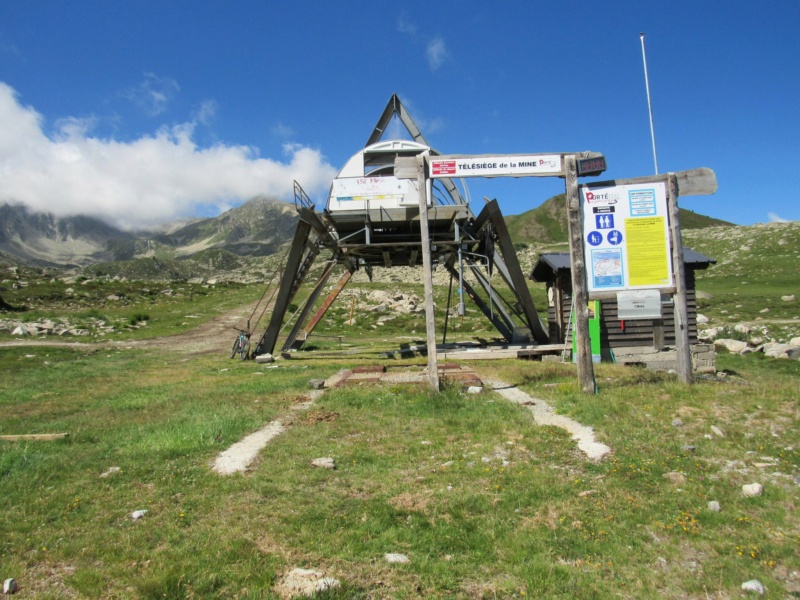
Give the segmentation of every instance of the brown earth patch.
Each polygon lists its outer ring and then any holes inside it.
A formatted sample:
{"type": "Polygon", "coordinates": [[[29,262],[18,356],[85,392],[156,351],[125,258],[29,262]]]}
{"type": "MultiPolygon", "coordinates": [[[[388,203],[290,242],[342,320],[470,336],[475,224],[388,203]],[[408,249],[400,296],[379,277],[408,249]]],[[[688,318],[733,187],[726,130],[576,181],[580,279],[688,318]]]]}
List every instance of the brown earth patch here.
{"type": "Polygon", "coordinates": [[[431,498],[417,494],[403,493],[389,499],[389,504],[397,510],[402,510],[425,513],[429,505],[431,498]]]}
{"type": "Polygon", "coordinates": [[[322,422],[331,422],[335,421],[340,417],[339,413],[319,409],[308,412],[305,418],[306,422],[310,424],[316,424],[322,422]]]}

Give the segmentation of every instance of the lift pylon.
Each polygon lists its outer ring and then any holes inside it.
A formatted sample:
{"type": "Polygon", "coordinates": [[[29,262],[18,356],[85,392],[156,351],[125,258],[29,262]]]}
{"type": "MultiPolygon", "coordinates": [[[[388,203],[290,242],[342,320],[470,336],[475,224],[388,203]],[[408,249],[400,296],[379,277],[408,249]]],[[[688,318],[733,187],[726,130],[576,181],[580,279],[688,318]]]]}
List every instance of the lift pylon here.
{"type": "MultiPolygon", "coordinates": [[[[333,182],[324,211],[318,214],[299,185],[295,184],[295,206],[300,216],[269,325],[256,347],[256,354],[273,353],[289,306],[317,256],[324,250],[331,252],[330,263],[322,272],[282,348],[287,351],[302,337],[310,333],[358,268],[363,268],[369,273],[373,267],[416,266],[422,253],[420,186],[417,180],[396,176],[395,167],[397,159],[422,155],[439,156],[438,152],[430,147],[396,94],[391,98],[363,149],[349,159],[333,182]],[[332,272],[334,264],[345,264],[345,273],[307,324],[306,323],[332,272]],[[396,115],[414,140],[382,140],[385,130],[396,115]]],[[[536,311],[497,201],[488,202],[476,219],[469,206],[466,186],[460,191],[452,179],[426,180],[427,218],[432,264],[444,264],[507,342],[547,342],[547,333],[536,311]],[[472,271],[482,268],[483,262],[475,258],[482,254],[507,284],[515,301],[506,304],[487,276],[478,276],[475,287],[463,278],[463,265],[472,271]]]]}

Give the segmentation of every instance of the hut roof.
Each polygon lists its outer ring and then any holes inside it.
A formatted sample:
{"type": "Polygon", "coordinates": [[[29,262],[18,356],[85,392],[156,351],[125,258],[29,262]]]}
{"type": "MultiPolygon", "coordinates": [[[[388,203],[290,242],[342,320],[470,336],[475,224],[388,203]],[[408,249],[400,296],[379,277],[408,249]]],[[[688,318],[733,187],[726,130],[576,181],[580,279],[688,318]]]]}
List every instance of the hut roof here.
{"type": "MultiPolygon", "coordinates": [[[[547,253],[541,254],[529,276],[530,279],[537,282],[545,282],[550,280],[560,271],[570,271],[571,266],[569,253],[564,252],[562,253],[547,253]]],[[[711,264],[716,264],[716,260],[703,254],[686,247],[683,247],[684,263],[696,270],[706,269],[711,264]]]]}

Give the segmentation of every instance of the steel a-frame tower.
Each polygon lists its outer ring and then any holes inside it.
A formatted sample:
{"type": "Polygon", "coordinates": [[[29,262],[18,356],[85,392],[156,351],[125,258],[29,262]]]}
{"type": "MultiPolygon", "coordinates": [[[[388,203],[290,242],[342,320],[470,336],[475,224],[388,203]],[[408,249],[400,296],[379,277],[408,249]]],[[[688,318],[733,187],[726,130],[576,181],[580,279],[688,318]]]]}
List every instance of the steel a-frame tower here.
{"type": "MultiPolygon", "coordinates": [[[[300,217],[286,262],[269,324],[255,347],[255,354],[274,353],[289,306],[317,257],[324,251],[330,253],[329,261],[307,298],[282,346],[282,352],[291,349],[297,340],[308,336],[356,271],[360,267],[370,272],[373,267],[420,266],[422,244],[418,182],[395,177],[395,160],[399,157],[439,154],[427,142],[396,94],[390,99],[364,148],[350,159],[333,182],[325,209],[319,214],[299,185],[295,184],[295,205],[300,217]],[[312,311],[337,264],[345,265],[345,272],[313,316],[312,311]],[[388,126],[396,116],[413,140],[381,140],[388,126]]],[[[467,201],[451,179],[439,179],[429,184],[427,213],[432,261],[444,266],[463,291],[459,311],[463,314],[463,297],[470,298],[507,342],[546,343],[548,335],[534,305],[497,200],[489,201],[477,216],[473,214],[467,201]],[[510,300],[500,294],[492,282],[491,272],[498,273],[514,297],[510,300]]]]}

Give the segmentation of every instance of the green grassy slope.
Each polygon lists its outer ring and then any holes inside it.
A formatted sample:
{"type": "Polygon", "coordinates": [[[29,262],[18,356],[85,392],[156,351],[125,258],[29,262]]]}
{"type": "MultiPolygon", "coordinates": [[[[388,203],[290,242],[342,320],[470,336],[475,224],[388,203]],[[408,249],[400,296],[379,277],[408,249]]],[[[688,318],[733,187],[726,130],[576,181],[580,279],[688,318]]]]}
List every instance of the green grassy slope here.
{"type": "MultiPolygon", "coordinates": [[[[513,241],[517,243],[533,244],[539,246],[552,243],[562,243],[568,241],[568,232],[565,195],[561,194],[547,200],[540,206],[524,213],[505,217],[507,225],[513,241]]],[[[704,228],[714,226],[732,226],[733,224],[684,209],[680,209],[681,226],[683,230],[704,228]]]]}

